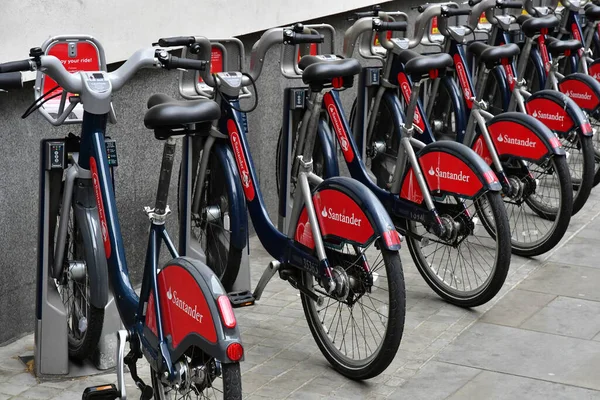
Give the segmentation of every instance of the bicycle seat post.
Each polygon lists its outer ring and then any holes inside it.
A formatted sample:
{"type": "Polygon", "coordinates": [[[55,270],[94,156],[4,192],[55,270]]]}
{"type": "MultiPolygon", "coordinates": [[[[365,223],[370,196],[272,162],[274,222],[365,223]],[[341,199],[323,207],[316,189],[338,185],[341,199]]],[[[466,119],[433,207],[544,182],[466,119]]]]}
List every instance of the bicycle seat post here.
{"type": "Polygon", "coordinates": [[[158,188],[156,196],[155,208],[145,207],[145,211],[153,224],[162,225],[165,223],[166,217],[171,213],[169,206],[167,205],[170,183],[175,156],[176,144],[176,139],[170,137],[165,140],[159,178],[158,188]]]}

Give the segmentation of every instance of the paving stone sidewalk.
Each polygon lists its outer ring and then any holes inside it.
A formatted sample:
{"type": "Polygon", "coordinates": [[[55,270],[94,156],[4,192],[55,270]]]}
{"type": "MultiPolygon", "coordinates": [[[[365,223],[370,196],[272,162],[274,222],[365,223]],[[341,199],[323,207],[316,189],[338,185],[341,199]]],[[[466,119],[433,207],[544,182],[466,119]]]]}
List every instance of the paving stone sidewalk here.
{"type": "MultiPolygon", "coordinates": [[[[412,263],[406,248],[402,252],[407,291],[406,325],[400,351],[385,373],[367,382],[351,382],[332,370],[317,348],[306,324],[297,291],[275,278],[267,287],[262,300],[253,307],[236,310],[246,352],[246,360],[242,365],[245,399],[481,399],[600,399],[600,240],[600,193],[593,193],[588,204],[572,221],[568,233],[559,246],[550,253],[535,259],[513,257],[509,276],[500,294],[490,303],[472,310],[463,310],[441,301],[424,282],[412,263]]],[[[56,381],[38,381],[16,357],[33,353],[33,336],[29,335],[0,349],[0,399],[79,399],[86,386],[116,382],[115,372],[82,378],[56,381]]],[[[257,281],[270,258],[255,239],[251,239],[251,265],[253,284],[257,281]]],[[[139,393],[128,377],[128,397],[138,398],[139,393]]],[[[149,377],[148,365],[141,367],[140,376],[149,377]]]]}

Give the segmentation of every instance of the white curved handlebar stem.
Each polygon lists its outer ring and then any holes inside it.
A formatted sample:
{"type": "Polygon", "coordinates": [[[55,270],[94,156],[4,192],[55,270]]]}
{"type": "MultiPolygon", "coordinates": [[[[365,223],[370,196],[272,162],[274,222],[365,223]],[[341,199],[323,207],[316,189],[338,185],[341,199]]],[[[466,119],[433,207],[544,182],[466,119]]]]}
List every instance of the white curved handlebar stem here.
{"type": "Polygon", "coordinates": [[[447,3],[442,3],[431,5],[424,10],[417,18],[415,22],[415,26],[413,35],[413,39],[410,40],[408,44],[408,48],[413,48],[418,46],[422,42],[423,38],[431,20],[435,17],[441,16],[442,8],[444,6],[449,6],[455,8],[459,8],[458,4],[454,2],[445,2],[447,3]]]}
{"type": "Polygon", "coordinates": [[[79,94],[82,90],[82,84],[81,80],[77,74],[72,74],[67,71],[60,60],[54,56],[40,56],[40,65],[39,70],[49,76],[68,92],[79,94]]]}
{"type": "Polygon", "coordinates": [[[477,28],[481,14],[486,13],[486,18],[490,24],[495,24],[495,20],[493,21],[489,18],[495,19],[493,12],[488,12],[494,10],[496,6],[496,0],[484,0],[473,7],[472,8],[472,12],[468,19],[467,26],[473,30],[477,28]]]}
{"type": "Polygon", "coordinates": [[[157,48],[145,48],[137,51],[120,67],[116,70],[108,74],[113,90],[117,91],[121,89],[127,81],[131,79],[134,74],[139,70],[143,68],[149,68],[157,66],[156,55],[157,48]]]}
{"type": "Polygon", "coordinates": [[[283,33],[285,29],[292,29],[290,28],[273,28],[266,31],[252,47],[249,74],[255,82],[258,79],[261,73],[266,53],[274,45],[283,43],[283,33]]]}
{"type": "MultiPolygon", "coordinates": [[[[344,37],[342,52],[345,58],[351,58],[354,52],[356,42],[359,36],[364,33],[372,30],[373,24],[373,17],[363,17],[358,20],[345,32],[344,37]]],[[[379,15],[384,14],[380,12],[379,15]]]]}

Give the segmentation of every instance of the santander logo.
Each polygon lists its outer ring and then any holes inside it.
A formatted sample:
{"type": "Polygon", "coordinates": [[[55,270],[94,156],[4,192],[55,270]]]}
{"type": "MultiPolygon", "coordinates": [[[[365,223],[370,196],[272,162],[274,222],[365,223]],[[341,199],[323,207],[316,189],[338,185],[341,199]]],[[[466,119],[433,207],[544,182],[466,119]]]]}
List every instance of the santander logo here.
{"type": "Polygon", "coordinates": [[[340,116],[333,101],[330,91],[324,95],[324,101],[327,107],[327,110],[334,128],[337,137],[343,152],[346,162],[351,162],[354,158],[354,154],[349,142],[346,131],[344,127],[340,116]]]}
{"type": "Polygon", "coordinates": [[[459,78],[463,91],[465,98],[470,101],[472,96],[469,85],[466,73],[462,62],[457,62],[456,64],[456,68],[459,78]]]}
{"type": "Polygon", "coordinates": [[[470,176],[464,174],[462,170],[458,173],[455,173],[447,171],[443,171],[439,169],[439,167],[434,168],[430,167],[428,174],[431,176],[436,176],[439,178],[443,178],[456,181],[465,182],[469,182],[470,176]]]}
{"type": "Polygon", "coordinates": [[[576,99],[588,100],[590,100],[592,99],[592,95],[589,93],[581,93],[575,92],[571,90],[569,90],[565,93],[568,97],[576,99]]]}
{"type": "Polygon", "coordinates": [[[506,135],[502,136],[500,133],[497,138],[497,142],[510,144],[524,147],[528,147],[535,148],[537,144],[537,142],[533,141],[528,138],[525,140],[509,137],[511,136],[506,135]]]}
{"type": "Polygon", "coordinates": [[[172,302],[175,306],[200,323],[202,323],[203,315],[197,310],[198,306],[195,304],[193,308],[182,299],[177,297],[177,291],[172,291],[170,286],[166,294],[168,300],[172,302]]]}
{"type": "Polygon", "coordinates": [[[535,110],[534,111],[532,115],[532,116],[539,119],[542,119],[554,121],[560,121],[560,122],[564,121],[565,117],[565,116],[558,113],[554,114],[546,113],[541,111],[535,110]]]}
{"type": "Polygon", "coordinates": [[[234,155],[237,163],[244,191],[248,200],[253,201],[255,193],[250,176],[248,167],[243,151],[239,135],[237,131],[236,126],[233,120],[229,120],[227,123],[234,155]]]}
{"type": "Polygon", "coordinates": [[[346,215],[342,213],[338,213],[334,212],[332,208],[324,207],[321,212],[321,216],[328,219],[346,224],[355,226],[360,227],[362,219],[360,218],[356,218],[354,213],[350,216],[346,215]]]}

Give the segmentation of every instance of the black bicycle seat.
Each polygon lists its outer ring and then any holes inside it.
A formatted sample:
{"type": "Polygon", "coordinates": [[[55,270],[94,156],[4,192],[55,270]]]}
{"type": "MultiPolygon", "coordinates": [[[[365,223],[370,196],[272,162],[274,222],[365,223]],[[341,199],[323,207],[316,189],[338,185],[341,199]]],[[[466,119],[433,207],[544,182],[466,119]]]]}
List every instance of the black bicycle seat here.
{"type": "Polygon", "coordinates": [[[517,56],[520,52],[519,46],[513,43],[499,46],[491,46],[482,42],[477,41],[469,44],[468,47],[468,51],[474,54],[482,62],[484,62],[487,68],[491,69],[495,66],[501,63],[502,59],[508,59],[512,62],[513,57],[517,56]]]}
{"type": "Polygon", "coordinates": [[[548,37],[546,40],[547,48],[551,55],[556,57],[564,54],[567,52],[574,51],[578,50],[583,47],[582,43],[579,41],[574,39],[566,40],[560,40],[553,37],[548,37]]]}
{"type": "Polygon", "coordinates": [[[154,129],[157,139],[165,139],[175,134],[181,134],[181,132],[176,133],[171,130],[184,128],[189,124],[211,122],[221,117],[221,110],[218,104],[211,100],[204,100],[178,101],[165,94],[155,94],[150,97],[147,104],[149,109],[146,113],[144,119],[145,126],[150,129],[154,129]]]}
{"type": "Polygon", "coordinates": [[[517,20],[521,25],[521,29],[526,36],[531,37],[535,36],[537,34],[541,33],[542,29],[552,29],[556,28],[559,24],[559,20],[553,15],[550,15],[542,17],[528,17],[523,16],[518,18],[517,20]]]}
{"type": "MultiPolygon", "coordinates": [[[[359,62],[355,59],[351,58],[347,59],[330,57],[330,59],[325,59],[318,56],[303,56],[298,65],[300,69],[303,69],[302,78],[304,83],[311,85],[311,88],[318,90],[323,87],[333,85],[335,79],[340,79],[343,83],[342,87],[351,87],[353,77],[360,72],[362,68],[359,62]]],[[[334,86],[338,86],[337,82],[334,86]]]]}
{"type": "Polygon", "coordinates": [[[587,19],[595,21],[600,20],[600,6],[594,4],[588,3],[585,8],[585,15],[587,19]]]}
{"type": "Polygon", "coordinates": [[[430,55],[423,55],[411,50],[404,50],[398,56],[399,60],[403,63],[407,74],[411,75],[414,80],[420,80],[424,75],[428,75],[430,71],[445,71],[445,69],[453,65],[453,59],[449,54],[445,53],[430,55]]]}

